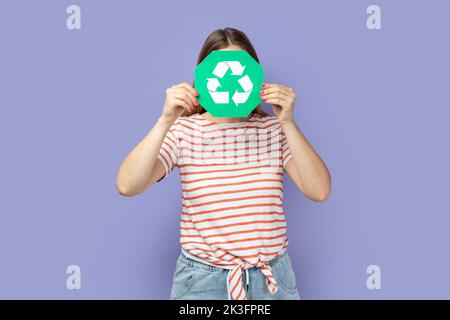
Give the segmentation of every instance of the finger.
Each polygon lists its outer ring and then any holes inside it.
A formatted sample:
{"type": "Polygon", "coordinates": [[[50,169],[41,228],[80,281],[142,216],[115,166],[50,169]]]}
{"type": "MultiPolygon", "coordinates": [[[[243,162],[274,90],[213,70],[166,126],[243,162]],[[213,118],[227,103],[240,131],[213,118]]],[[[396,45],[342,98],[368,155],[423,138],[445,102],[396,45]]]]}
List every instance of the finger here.
{"type": "Polygon", "coordinates": [[[277,84],[271,83],[263,83],[261,86],[261,88],[265,89],[272,88],[278,86],[277,84]]]}
{"type": "Polygon", "coordinates": [[[285,86],[284,86],[286,90],[288,90],[290,92],[294,92],[294,91],[291,87],[285,86]]]}
{"type": "Polygon", "coordinates": [[[196,97],[194,97],[190,91],[184,88],[180,88],[178,89],[174,89],[173,94],[176,97],[180,99],[182,99],[189,103],[190,105],[197,106],[198,104],[196,97]]]}
{"type": "Polygon", "coordinates": [[[261,98],[266,102],[268,101],[266,100],[275,99],[279,99],[287,102],[289,97],[286,95],[280,92],[276,92],[268,94],[261,98]]]}
{"type": "Polygon", "coordinates": [[[184,100],[182,99],[174,98],[173,101],[177,106],[181,106],[182,107],[189,112],[192,112],[194,109],[194,107],[189,104],[184,100]]]}
{"type": "Polygon", "coordinates": [[[284,108],[287,102],[286,100],[279,98],[272,98],[264,100],[266,103],[279,106],[283,108],[284,108]]]}
{"type": "Polygon", "coordinates": [[[197,96],[199,95],[197,91],[194,89],[192,85],[186,82],[184,82],[180,84],[177,86],[184,88],[188,90],[192,93],[193,96],[197,96]]]}
{"type": "Polygon", "coordinates": [[[285,90],[286,91],[292,92],[295,91],[291,88],[287,86],[281,84],[269,83],[266,83],[262,84],[262,86],[263,90],[264,89],[280,87],[280,88],[285,90]]]}
{"type": "Polygon", "coordinates": [[[279,105],[283,107],[288,105],[291,101],[292,99],[286,94],[282,91],[278,91],[271,93],[266,95],[266,96],[261,97],[266,103],[279,105]]]}
{"type": "Polygon", "coordinates": [[[281,84],[278,85],[286,91],[291,92],[293,91],[293,89],[285,85],[281,84]]]}
{"type": "Polygon", "coordinates": [[[283,88],[278,86],[274,86],[263,90],[260,93],[260,97],[263,99],[269,95],[271,94],[275,94],[290,95],[291,93],[283,88]]]}
{"type": "Polygon", "coordinates": [[[193,111],[195,109],[195,105],[193,104],[191,100],[186,98],[185,95],[181,94],[174,94],[173,97],[173,99],[177,101],[179,100],[185,102],[188,107],[189,111],[193,111]]]}
{"type": "Polygon", "coordinates": [[[260,98],[264,100],[265,99],[267,98],[269,94],[273,94],[276,93],[282,95],[284,99],[288,100],[289,101],[295,101],[296,95],[295,97],[295,92],[288,91],[283,88],[275,87],[269,89],[261,91],[260,96],[260,98]]]}

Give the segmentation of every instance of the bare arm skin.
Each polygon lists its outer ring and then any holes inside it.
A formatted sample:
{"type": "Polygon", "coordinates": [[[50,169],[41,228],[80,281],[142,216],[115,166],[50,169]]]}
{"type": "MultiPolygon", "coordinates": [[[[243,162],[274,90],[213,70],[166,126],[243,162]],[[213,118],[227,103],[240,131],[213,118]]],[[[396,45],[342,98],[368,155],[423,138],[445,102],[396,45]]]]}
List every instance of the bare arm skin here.
{"type": "MultiPolygon", "coordinates": [[[[192,111],[198,103],[196,98],[198,94],[192,86],[186,83],[182,83],[166,90],[166,98],[162,114],[152,129],[127,156],[123,161],[119,169],[116,182],[116,187],[120,194],[127,196],[132,196],[142,193],[165,174],[164,168],[157,157],[165,136],[173,123],[185,110],[192,111]]],[[[261,96],[264,100],[272,105],[274,112],[280,121],[293,157],[286,165],[286,171],[301,192],[314,201],[324,201],[331,192],[331,178],[327,168],[295,123],[292,117],[292,112],[295,100],[295,93],[291,88],[276,84],[266,84],[261,96]]]]}
{"type": "Polygon", "coordinates": [[[196,97],[198,95],[194,88],[188,83],[183,83],[174,86],[166,90],[166,99],[161,116],[151,130],[134,148],[121,163],[116,180],[116,188],[121,195],[128,196],[133,196],[141,193],[161,178],[165,173],[163,166],[157,157],[160,149],[165,137],[171,126],[175,121],[185,110],[192,111],[198,103],[196,97]]]}
{"type": "Polygon", "coordinates": [[[312,200],[321,202],[326,200],[331,192],[331,177],[325,164],[309,143],[293,119],[292,114],[296,96],[294,91],[290,88],[279,84],[265,84],[260,97],[266,102],[272,105],[273,111],[280,121],[284,133],[292,156],[286,165],[286,171],[295,184],[303,194],[312,200]]]}
{"type": "Polygon", "coordinates": [[[164,175],[164,169],[161,163],[157,158],[160,148],[168,130],[170,129],[171,123],[160,118],[151,130],[127,156],[120,166],[116,182],[116,187],[120,194],[127,196],[133,196],[141,193],[164,175]]]}
{"type": "Polygon", "coordinates": [[[319,156],[309,143],[303,134],[294,122],[289,122],[282,125],[293,158],[286,164],[286,171],[296,185],[306,196],[312,200],[321,202],[326,200],[331,192],[331,178],[327,168],[319,156]]]}

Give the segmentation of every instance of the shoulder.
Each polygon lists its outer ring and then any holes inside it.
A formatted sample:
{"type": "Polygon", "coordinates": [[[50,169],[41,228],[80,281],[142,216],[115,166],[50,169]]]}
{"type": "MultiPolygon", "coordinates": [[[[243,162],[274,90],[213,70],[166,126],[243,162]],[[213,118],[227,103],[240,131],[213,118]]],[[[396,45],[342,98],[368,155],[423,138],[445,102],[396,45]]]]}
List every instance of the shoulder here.
{"type": "Polygon", "coordinates": [[[262,115],[254,113],[250,119],[249,121],[254,123],[255,126],[261,129],[272,128],[276,128],[281,127],[281,123],[280,122],[276,116],[268,115],[262,115]]]}
{"type": "Polygon", "coordinates": [[[202,126],[206,124],[205,119],[201,115],[197,114],[193,114],[193,115],[184,116],[180,116],[174,123],[175,126],[179,128],[188,128],[194,126],[202,126]]]}
{"type": "Polygon", "coordinates": [[[185,135],[192,136],[196,132],[202,128],[209,125],[206,119],[204,119],[201,115],[197,114],[185,116],[180,116],[172,125],[171,129],[174,133],[180,137],[185,135]]]}

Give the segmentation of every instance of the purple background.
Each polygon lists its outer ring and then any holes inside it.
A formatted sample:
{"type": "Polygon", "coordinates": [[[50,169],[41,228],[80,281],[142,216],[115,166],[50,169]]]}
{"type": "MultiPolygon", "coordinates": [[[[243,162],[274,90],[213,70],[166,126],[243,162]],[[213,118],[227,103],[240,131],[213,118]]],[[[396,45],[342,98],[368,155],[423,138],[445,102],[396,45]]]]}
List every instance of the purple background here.
{"type": "Polygon", "coordinates": [[[450,298],[449,216],[448,191],[450,153],[448,149],[449,125],[449,21],[450,3],[446,1],[363,1],[230,1],[215,4],[211,1],[9,1],[0,2],[0,178],[0,298],[83,298],[168,299],[178,250],[178,226],[181,199],[178,172],[145,193],[133,198],[120,197],[115,189],[115,178],[120,161],[150,129],[160,114],[166,87],[182,81],[191,81],[197,55],[206,36],[216,28],[230,26],[244,30],[254,43],[266,73],[266,81],[286,84],[296,89],[298,98],[295,114],[298,124],[329,167],[333,178],[333,193],[326,203],[313,203],[300,194],[290,181],[286,181],[286,211],[291,255],[301,296],[306,299],[450,298]],[[73,3],[81,5],[83,29],[71,31],[66,28],[66,7],[73,3]],[[382,9],[382,30],[369,31],[366,27],[366,7],[377,3],[382,9]],[[82,290],[68,290],[65,285],[67,265],[78,264],[82,270],[82,290]],[[382,290],[367,290],[366,285],[366,267],[372,264],[380,265],[382,272],[382,290]]]}

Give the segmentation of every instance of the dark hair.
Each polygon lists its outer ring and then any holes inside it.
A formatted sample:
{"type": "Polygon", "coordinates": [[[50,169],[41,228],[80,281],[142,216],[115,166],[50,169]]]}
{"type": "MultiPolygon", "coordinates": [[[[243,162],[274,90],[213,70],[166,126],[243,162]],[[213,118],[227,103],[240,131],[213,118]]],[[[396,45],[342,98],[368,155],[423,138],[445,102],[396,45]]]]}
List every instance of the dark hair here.
{"type": "MultiPolygon", "coordinates": [[[[208,36],[203,45],[200,51],[197,61],[197,65],[201,63],[212,51],[217,50],[223,49],[231,45],[235,45],[246,51],[259,63],[259,59],[255,50],[251,42],[244,32],[237,29],[227,27],[223,29],[218,29],[213,32],[208,36]]],[[[253,112],[262,115],[267,115],[259,105],[253,112]]],[[[193,113],[202,113],[207,112],[199,105],[193,113]]]]}
{"type": "Polygon", "coordinates": [[[200,64],[212,51],[217,50],[223,49],[227,47],[232,44],[238,46],[249,53],[258,63],[259,61],[257,54],[252,44],[247,36],[241,31],[233,28],[217,29],[209,35],[203,45],[201,49],[198,57],[197,64],[200,64]]]}

